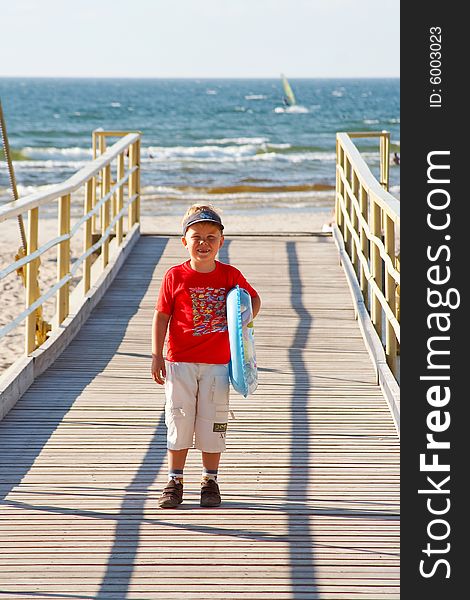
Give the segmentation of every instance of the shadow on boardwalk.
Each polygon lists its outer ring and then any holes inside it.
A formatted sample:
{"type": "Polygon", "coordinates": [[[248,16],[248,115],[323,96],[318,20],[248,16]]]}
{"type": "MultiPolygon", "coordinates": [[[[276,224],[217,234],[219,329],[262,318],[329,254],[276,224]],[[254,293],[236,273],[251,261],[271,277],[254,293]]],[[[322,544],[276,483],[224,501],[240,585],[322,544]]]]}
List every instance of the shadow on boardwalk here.
{"type": "MultiPolygon", "coordinates": [[[[295,498],[300,505],[305,505],[308,499],[309,475],[309,466],[308,443],[300,446],[299,439],[304,437],[308,440],[310,435],[309,420],[307,411],[309,384],[309,374],[304,362],[303,351],[306,347],[308,338],[312,324],[312,317],[303,302],[303,292],[299,268],[299,262],[294,242],[287,242],[286,246],[288,259],[291,294],[291,304],[298,316],[298,323],[294,338],[289,351],[289,358],[295,379],[291,401],[291,444],[290,467],[291,477],[288,489],[289,497],[295,498]],[[301,484],[301,488],[291,489],[293,481],[301,484]],[[300,431],[304,432],[301,438],[296,433],[300,431]]],[[[289,521],[289,536],[294,534],[294,526],[301,525],[303,530],[312,543],[304,549],[303,560],[299,565],[294,552],[296,543],[290,542],[292,582],[305,579],[305,569],[307,565],[310,573],[312,599],[319,597],[316,585],[313,550],[313,535],[311,531],[308,513],[299,524],[298,517],[292,509],[288,511],[289,521]]],[[[293,586],[293,599],[297,598],[296,590],[293,586]]]]}

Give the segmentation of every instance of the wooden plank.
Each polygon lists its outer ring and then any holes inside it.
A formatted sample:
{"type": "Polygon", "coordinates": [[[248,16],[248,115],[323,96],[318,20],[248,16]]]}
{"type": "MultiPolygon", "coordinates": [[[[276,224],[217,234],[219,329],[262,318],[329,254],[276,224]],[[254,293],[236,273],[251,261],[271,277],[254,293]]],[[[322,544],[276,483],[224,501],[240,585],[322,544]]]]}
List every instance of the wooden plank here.
{"type": "Polygon", "coordinates": [[[228,238],[220,260],[233,260],[263,297],[262,311],[255,322],[260,383],[256,395],[246,400],[232,393],[230,401],[236,418],[229,421],[228,450],[222,458],[220,482],[224,503],[216,511],[199,507],[200,455],[190,451],[185,472],[185,502],[175,511],[161,511],[155,503],[166,480],[164,394],[149,378],[150,325],[159,283],[166,268],[185,259],[179,240],[143,236],[120,273],[73,343],[37,381],[0,425],[0,492],[4,499],[0,506],[0,589],[10,598],[98,598],[162,598],[268,600],[327,598],[331,600],[399,598],[399,444],[388,408],[381,394],[357,324],[347,284],[331,239],[325,237],[263,238],[249,236],[228,238]],[[272,288],[274,263],[276,267],[276,288],[272,288]]]}

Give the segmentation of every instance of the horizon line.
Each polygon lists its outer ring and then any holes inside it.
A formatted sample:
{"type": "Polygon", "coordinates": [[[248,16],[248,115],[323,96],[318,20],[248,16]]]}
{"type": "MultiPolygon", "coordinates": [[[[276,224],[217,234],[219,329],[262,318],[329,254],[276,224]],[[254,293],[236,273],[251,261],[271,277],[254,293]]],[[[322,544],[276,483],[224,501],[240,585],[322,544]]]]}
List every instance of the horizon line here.
{"type": "MultiPolygon", "coordinates": [[[[139,79],[160,80],[244,80],[249,79],[258,80],[262,79],[267,80],[276,80],[280,78],[281,74],[277,77],[273,76],[176,76],[145,76],[111,75],[107,76],[93,75],[4,75],[0,74],[0,79],[22,79],[26,78],[31,79],[118,79],[135,80],[139,79]]],[[[324,79],[328,80],[333,79],[400,79],[399,75],[379,75],[369,76],[365,75],[349,76],[340,75],[332,76],[295,76],[289,75],[289,80],[300,79],[310,80],[315,79],[320,80],[324,79]]]]}

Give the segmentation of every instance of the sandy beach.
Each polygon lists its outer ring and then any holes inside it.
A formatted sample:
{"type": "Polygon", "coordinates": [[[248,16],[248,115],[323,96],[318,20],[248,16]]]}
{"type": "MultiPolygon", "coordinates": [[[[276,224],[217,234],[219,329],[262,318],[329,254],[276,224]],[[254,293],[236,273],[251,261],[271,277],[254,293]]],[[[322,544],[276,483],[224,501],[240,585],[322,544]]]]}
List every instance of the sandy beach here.
{"type": "MultiPolygon", "coordinates": [[[[222,211],[226,235],[248,233],[320,232],[323,225],[332,219],[332,209],[326,207],[319,210],[306,211],[252,212],[248,211],[243,214],[231,214],[228,210],[222,211]]],[[[24,310],[24,289],[21,279],[15,272],[0,281],[0,327],[4,326],[24,310]]],[[[20,245],[20,240],[18,224],[15,218],[0,224],[0,270],[13,262],[20,245]]],[[[22,356],[24,351],[24,324],[0,340],[0,375],[18,358],[22,356]]],[[[141,233],[164,234],[180,234],[180,217],[171,215],[157,216],[143,215],[141,221],[141,233]]],[[[39,278],[42,293],[55,283],[57,264],[55,248],[42,255],[39,278]]],[[[39,243],[42,244],[55,237],[57,225],[56,218],[41,219],[39,243]]],[[[71,253],[72,261],[80,255],[82,247],[82,237],[79,232],[71,241],[71,253]]],[[[55,311],[55,302],[53,298],[44,304],[43,315],[46,321],[51,322],[55,311]]],[[[77,284],[79,276],[72,283],[72,288],[77,284]]]]}

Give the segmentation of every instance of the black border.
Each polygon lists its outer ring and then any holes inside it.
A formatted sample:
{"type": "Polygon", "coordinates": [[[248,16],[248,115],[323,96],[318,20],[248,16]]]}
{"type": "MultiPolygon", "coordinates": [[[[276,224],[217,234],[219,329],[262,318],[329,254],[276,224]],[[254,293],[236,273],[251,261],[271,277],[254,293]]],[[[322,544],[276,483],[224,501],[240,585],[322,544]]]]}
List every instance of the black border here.
{"type": "MultiPolygon", "coordinates": [[[[470,372],[469,327],[466,311],[465,283],[470,270],[466,265],[470,258],[467,246],[470,235],[464,219],[469,217],[470,183],[465,181],[470,175],[470,140],[466,105],[470,32],[457,3],[431,1],[421,4],[401,4],[401,271],[402,278],[401,295],[402,336],[401,343],[401,500],[402,510],[401,533],[401,598],[405,600],[466,598],[466,573],[470,574],[466,540],[468,528],[466,489],[469,430],[468,425],[468,386],[465,375],[470,372]],[[450,552],[428,558],[422,551],[428,542],[427,527],[433,517],[426,508],[427,496],[418,494],[418,490],[426,486],[426,474],[419,471],[419,454],[426,451],[427,415],[432,409],[425,398],[429,382],[420,381],[420,376],[426,374],[428,338],[433,335],[427,327],[426,318],[431,311],[427,302],[427,270],[430,265],[426,252],[429,245],[435,248],[444,242],[444,232],[433,232],[427,225],[427,196],[432,186],[427,181],[428,153],[436,150],[450,150],[450,184],[444,186],[452,196],[449,208],[451,223],[445,234],[452,236],[448,243],[452,255],[446,263],[443,252],[439,265],[451,267],[451,278],[447,286],[459,289],[461,305],[450,311],[450,356],[444,360],[450,364],[450,383],[451,399],[447,407],[451,418],[450,428],[439,437],[450,441],[450,450],[440,451],[440,462],[450,462],[450,510],[445,516],[451,528],[447,540],[432,543],[438,548],[449,542],[450,552]],[[442,31],[442,82],[439,86],[430,84],[430,27],[440,27],[442,31]],[[447,567],[441,563],[432,577],[424,578],[419,571],[420,560],[425,559],[425,571],[439,558],[445,558],[450,564],[450,577],[446,579],[447,567]],[[441,90],[442,102],[440,107],[430,107],[429,97],[433,90],[441,90]]],[[[435,473],[438,482],[447,474],[435,473]]]]}

